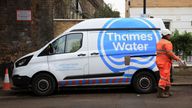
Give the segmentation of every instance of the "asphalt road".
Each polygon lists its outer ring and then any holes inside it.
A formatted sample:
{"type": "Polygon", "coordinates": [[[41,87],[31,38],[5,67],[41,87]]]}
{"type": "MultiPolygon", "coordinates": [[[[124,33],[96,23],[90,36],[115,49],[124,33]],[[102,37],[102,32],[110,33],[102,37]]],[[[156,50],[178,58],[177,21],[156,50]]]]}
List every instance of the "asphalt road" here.
{"type": "Polygon", "coordinates": [[[173,86],[172,89],[174,96],[164,99],[160,98],[156,98],[156,93],[146,94],[138,94],[129,88],[124,89],[124,88],[97,89],[91,90],[93,89],[88,89],[78,90],[74,87],[73,89],[69,88],[67,90],[63,90],[51,96],[41,97],[34,96],[31,92],[27,91],[16,91],[12,90],[7,92],[0,90],[0,107],[3,108],[192,108],[192,86],[173,86]]]}

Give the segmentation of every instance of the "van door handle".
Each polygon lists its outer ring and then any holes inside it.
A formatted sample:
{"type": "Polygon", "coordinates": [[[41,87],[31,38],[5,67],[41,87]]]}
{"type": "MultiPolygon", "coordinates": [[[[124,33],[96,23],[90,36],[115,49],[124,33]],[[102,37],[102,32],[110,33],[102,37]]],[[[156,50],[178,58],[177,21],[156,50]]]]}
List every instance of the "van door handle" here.
{"type": "Polygon", "coordinates": [[[86,54],[79,54],[76,56],[86,56],[86,54]]]}
{"type": "Polygon", "coordinates": [[[99,55],[99,53],[94,53],[96,52],[92,53],[90,54],[92,55],[99,55]]]}

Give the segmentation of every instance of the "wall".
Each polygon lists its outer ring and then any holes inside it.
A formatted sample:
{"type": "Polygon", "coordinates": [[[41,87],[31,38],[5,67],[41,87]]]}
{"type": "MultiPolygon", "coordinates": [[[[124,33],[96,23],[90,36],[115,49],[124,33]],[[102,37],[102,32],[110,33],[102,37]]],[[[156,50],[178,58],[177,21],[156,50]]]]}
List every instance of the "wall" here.
{"type": "Polygon", "coordinates": [[[54,22],[54,37],[55,37],[62,33],[69,28],[78,23],[84,20],[82,19],[55,19],[54,22]]]}
{"type": "MultiPolygon", "coordinates": [[[[179,0],[146,0],[147,7],[191,7],[192,5],[192,4],[191,0],[181,0],[183,1],[179,0]]],[[[143,5],[143,0],[130,0],[131,2],[131,7],[142,7],[143,5]]]]}
{"type": "Polygon", "coordinates": [[[31,35],[33,46],[34,47],[37,49],[41,48],[46,42],[50,41],[53,37],[53,0],[32,0],[32,17],[31,28],[32,30],[31,35]]]}
{"type": "Polygon", "coordinates": [[[30,40],[31,24],[30,22],[21,22],[17,21],[16,16],[16,11],[19,9],[29,9],[31,5],[31,1],[29,0],[20,0],[20,4],[15,0],[1,0],[0,11],[0,49],[0,63],[8,59],[12,59],[14,60],[16,59],[15,56],[19,56],[22,55],[18,52],[21,51],[28,46],[24,46],[25,42],[29,42],[27,41],[30,40]],[[25,4],[26,5],[21,5],[23,4],[25,4]],[[13,56],[14,54],[14,58],[13,56]]]}
{"type": "Polygon", "coordinates": [[[52,15],[53,17],[52,6],[52,0],[0,0],[0,64],[3,62],[11,60],[11,61],[15,61],[18,58],[41,47],[45,42],[50,40],[53,36],[53,20],[52,15]],[[32,21],[17,21],[16,14],[17,10],[31,10],[32,17],[32,21]]]}
{"type": "MultiPolygon", "coordinates": [[[[188,32],[192,32],[192,8],[190,7],[181,7],[179,8],[147,8],[147,14],[148,14],[155,17],[160,18],[161,18],[165,21],[171,22],[170,23],[170,27],[171,31],[175,31],[176,29],[180,31],[181,32],[187,31],[188,32]]],[[[131,17],[137,17],[141,16],[143,8],[132,8],[131,7],[130,12],[131,17]]]]}
{"type": "MultiPolygon", "coordinates": [[[[36,50],[40,48],[54,37],[54,35],[57,35],[62,32],[67,28],[79,22],[80,21],[74,21],[70,23],[66,22],[65,23],[55,27],[55,28],[53,26],[53,20],[54,15],[57,15],[62,18],[72,18],[71,11],[72,10],[66,11],[69,7],[71,5],[71,1],[77,1],[75,0],[0,0],[0,64],[8,59],[12,61],[14,61],[20,57],[28,53],[36,50]],[[17,21],[16,18],[16,11],[19,10],[31,10],[32,17],[32,21],[17,21]],[[54,14],[54,7],[55,3],[60,4],[55,6],[60,6],[60,8],[56,9],[57,11],[60,9],[64,9],[56,14],[54,14]],[[55,33],[53,33],[53,29],[56,29],[57,29],[55,33]],[[66,14],[67,12],[67,16],[65,16],[66,14]]],[[[90,18],[92,17],[94,12],[97,8],[103,4],[103,0],[79,0],[79,1],[83,8],[83,11],[84,15],[89,15],[82,18],[90,18]]],[[[74,7],[73,10],[74,12],[74,7]]]]}
{"type": "MultiPolygon", "coordinates": [[[[153,16],[156,17],[161,18],[166,22],[170,22],[170,28],[172,31],[179,30],[179,32],[185,32],[183,31],[192,32],[192,4],[191,0],[155,0],[146,0],[147,2],[147,9],[146,11],[149,16],[153,16]]],[[[143,1],[141,0],[131,0],[130,11],[130,16],[133,17],[140,17],[143,13],[143,1]]]]}
{"type": "Polygon", "coordinates": [[[78,10],[77,12],[76,7],[76,0],[54,0],[54,9],[53,7],[54,13],[54,19],[75,19],[90,18],[94,17],[94,14],[96,10],[97,9],[104,4],[103,0],[77,0],[79,1],[78,10]]]}

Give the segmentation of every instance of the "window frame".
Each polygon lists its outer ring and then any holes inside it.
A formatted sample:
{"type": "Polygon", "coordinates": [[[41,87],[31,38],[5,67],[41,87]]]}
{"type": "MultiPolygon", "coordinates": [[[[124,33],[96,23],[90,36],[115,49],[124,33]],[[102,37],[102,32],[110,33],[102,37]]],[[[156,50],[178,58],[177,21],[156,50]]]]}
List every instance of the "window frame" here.
{"type": "MultiPolygon", "coordinates": [[[[42,50],[39,54],[38,56],[45,56],[54,55],[63,54],[74,53],[81,49],[83,44],[83,37],[84,39],[83,33],[70,33],[70,34],[66,34],[62,36],[61,36],[53,41],[47,45],[47,47],[42,50]],[[66,52],[67,38],[69,35],[73,35],[71,34],[80,34],[81,38],[80,46],[78,50],[74,52],[66,52]],[[53,47],[53,43],[62,38],[65,37],[64,50],[64,52],[62,53],[56,53],[46,54],[49,53],[45,51],[49,49],[47,48],[50,47],[50,45],[53,47]]],[[[53,50],[53,48],[51,49],[53,50]]]]}
{"type": "Polygon", "coordinates": [[[82,48],[83,38],[83,33],[73,33],[69,34],[64,35],[66,36],[66,38],[65,43],[64,54],[73,53],[74,53],[81,49],[82,48]],[[68,35],[72,35],[71,34],[77,34],[81,34],[81,41],[79,49],[74,52],[66,52],[67,41],[68,39],[68,35]]]}

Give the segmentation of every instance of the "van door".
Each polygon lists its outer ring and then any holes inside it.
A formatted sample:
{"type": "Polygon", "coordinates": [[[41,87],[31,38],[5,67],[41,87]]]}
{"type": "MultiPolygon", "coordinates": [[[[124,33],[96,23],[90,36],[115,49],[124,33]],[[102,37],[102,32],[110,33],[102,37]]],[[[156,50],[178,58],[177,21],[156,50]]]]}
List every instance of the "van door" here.
{"type": "MultiPolygon", "coordinates": [[[[49,71],[57,75],[59,82],[64,82],[66,81],[68,82],[72,80],[74,81],[77,79],[82,79],[84,75],[88,73],[88,61],[87,42],[87,36],[86,32],[84,33],[75,33],[67,34],[59,38],[53,42],[52,43],[53,54],[49,56],[48,55],[49,71]]],[[[68,86],[69,85],[75,85],[75,83],[67,83],[68,86]]],[[[65,83],[62,83],[63,84],[67,85],[65,83]]]]}
{"type": "Polygon", "coordinates": [[[102,35],[106,33],[106,31],[90,31],[89,33],[88,31],[88,36],[89,54],[89,79],[91,83],[92,81],[92,85],[99,84],[119,84],[117,83],[125,84],[123,83],[127,84],[129,80],[129,78],[127,77],[125,77],[126,72],[129,72],[126,70],[127,71],[123,70],[123,69],[127,67],[124,63],[124,59],[123,55],[119,54],[114,54],[114,52],[113,48],[109,47],[111,43],[111,41],[105,40],[104,35],[102,35]],[[116,64],[109,61],[111,59],[116,60],[116,61],[121,63],[121,62],[123,63],[119,65],[118,63],[116,64]],[[105,46],[106,48],[106,49],[104,48],[105,46]]]}
{"type": "MultiPolygon", "coordinates": [[[[94,31],[90,31],[92,32],[88,32],[88,37],[89,53],[89,75],[97,74],[97,75],[101,74],[105,74],[110,72],[110,71],[105,65],[101,59],[100,56],[97,46],[98,44],[98,33],[100,32],[94,31]]],[[[96,76],[95,76],[96,78],[98,77],[96,76]]]]}

